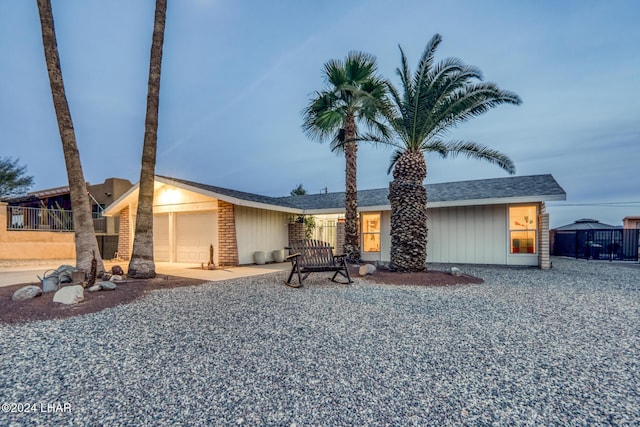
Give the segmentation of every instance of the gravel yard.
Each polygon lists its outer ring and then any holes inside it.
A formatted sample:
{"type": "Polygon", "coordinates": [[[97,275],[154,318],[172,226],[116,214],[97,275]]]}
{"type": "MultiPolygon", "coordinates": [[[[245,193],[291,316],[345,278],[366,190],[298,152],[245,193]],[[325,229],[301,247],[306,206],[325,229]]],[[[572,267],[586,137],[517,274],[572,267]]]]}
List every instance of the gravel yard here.
{"type": "Polygon", "coordinates": [[[313,275],[301,290],[282,285],[283,273],[153,292],[142,300],[85,316],[19,325],[0,325],[0,425],[428,425],[638,425],[640,421],[640,266],[554,258],[553,271],[519,268],[462,266],[463,272],[485,279],[484,284],[438,287],[376,285],[359,281],[349,286],[332,284],[321,275],[313,275]]]}

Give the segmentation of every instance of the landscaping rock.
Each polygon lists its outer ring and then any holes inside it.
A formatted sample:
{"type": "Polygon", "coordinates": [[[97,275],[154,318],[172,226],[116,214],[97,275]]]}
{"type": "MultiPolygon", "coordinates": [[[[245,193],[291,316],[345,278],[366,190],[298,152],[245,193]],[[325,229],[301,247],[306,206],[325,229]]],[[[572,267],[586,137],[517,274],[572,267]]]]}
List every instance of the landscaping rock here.
{"type": "Polygon", "coordinates": [[[123,279],[122,275],[115,275],[115,274],[110,277],[109,281],[114,282],[118,282],[123,280],[123,279]]]}
{"type": "Polygon", "coordinates": [[[122,268],[118,265],[114,265],[111,269],[111,273],[114,275],[118,275],[120,276],[124,275],[124,272],[122,268]]]}
{"type": "Polygon", "coordinates": [[[78,285],[74,285],[68,286],[62,288],[56,292],[53,298],[53,302],[56,302],[64,304],[76,304],[80,302],[84,301],[84,290],[82,286],[78,285]]]}
{"type": "Polygon", "coordinates": [[[359,269],[359,275],[362,276],[371,275],[375,273],[376,269],[375,265],[369,264],[364,264],[366,265],[362,265],[359,269]]]}
{"type": "Polygon", "coordinates": [[[102,288],[100,284],[95,284],[97,285],[94,285],[89,288],[88,289],[89,292],[96,292],[102,290],[102,288]]]}
{"type": "Polygon", "coordinates": [[[111,279],[113,275],[110,273],[107,272],[103,273],[102,279],[105,281],[107,281],[111,279]]]}
{"type": "Polygon", "coordinates": [[[19,289],[14,292],[12,299],[14,301],[26,300],[34,298],[42,294],[43,293],[40,287],[34,285],[30,285],[19,289]]]}
{"type": "Polygon", "coordinates": [[[117,286],[113,283],[108,281],[103,281],[98,284],[101,288],[103,290],[115,290],[117,286]]]}
{"type": "Polygon", "coordinates": [[[456,267],[451,267],[450,272],[451,275],[456,276],[461,276],[463,271],[456,267]]]}

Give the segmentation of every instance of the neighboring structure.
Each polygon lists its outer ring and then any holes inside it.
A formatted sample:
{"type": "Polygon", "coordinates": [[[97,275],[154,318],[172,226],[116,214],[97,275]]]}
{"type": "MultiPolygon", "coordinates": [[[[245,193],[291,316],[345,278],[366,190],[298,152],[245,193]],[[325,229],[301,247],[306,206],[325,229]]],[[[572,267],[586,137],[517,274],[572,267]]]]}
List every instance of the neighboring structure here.
{"type": "Polygon", "coordinates": [[[552,254],[558,256],[565,256],[588,259],[638,261],[639,238],[640,228],[628,228],[602,223],[594,219],[584,218],[577,220],[573,223],[551,230],[552,254]]]}
{"type": "Polygon", "coordinates": [[[623,228],[626,230],[636,230],[638,245],[638,251],[637,249],[638,258],[636,258],[640,260],[640,216],[628,216],[623,219],[623,228]]]}
{"type": "MultiPolygon", "coordinates": [[[[209,246],[213,245],[216,265],[252,264],[254,252],[279,250],[287,246],[290,240],[301,236],[296,220],[302,215],[314,215],[316,222],[315,237],[327,241],[340,249],[344,211],[344,193],[335,193],[279,197],[269,197],[167,177],[156,176],[154,206],[154,256],[157,261],[206,263],[209,257],[209,246]]],[[[564,191],[551,175],[536,175],[427,185],[429,223],[428,262],[517,265],[528,265],[549,268],[549,217],[545,210],[544,201],[567,199],[564,191]]],[[[390,208],[387,189],[359,190],[358,199],[361,228],[362,259],[369,262],[390,261],[390,208]]],[[[106,209],[105,216],[120,216],[119,256],[126,260],[131,252],[138,194],[136,185],[106,209]]]]}
{"type": "Polygon", "coordinates": [[[564,231],[587,230],[593,230],[612,229],[616,229],[621,227],[608,224],[602,223],[596,219],[586,218],[575,220],[574,223],[559,227],[554,229],[554,231],[564,231]]]}
{"type": "Polygon", "coordinates": [[[628,216],[623,219],[623,228],[626,229],[640,229],[640,216],[628,216]]]}
{"type": "MultiPolygon", "coordinates": [[[[4,246],[0,259],[67,259],[75,256],[69,187],[65,186],[31,192],[24,196],[5,199],[0,206],[2,216],[7,218],[3,221],[0,239],[4,246]]],[[[102,184],[92,185],[87,182],[87,192],[92,204],[94,227],[102,257],[106,259],[113,258],[117,250],[118,232],[118,219],[103,216],[104,209],[133,186],[130,181],[118,178],[108,178],[102,184]]]]}

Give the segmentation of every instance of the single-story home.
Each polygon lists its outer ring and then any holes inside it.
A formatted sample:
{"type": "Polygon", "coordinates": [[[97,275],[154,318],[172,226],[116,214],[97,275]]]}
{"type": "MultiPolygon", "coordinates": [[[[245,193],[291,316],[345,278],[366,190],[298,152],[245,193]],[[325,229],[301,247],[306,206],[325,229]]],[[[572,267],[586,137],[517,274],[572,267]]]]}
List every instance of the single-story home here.
{"type": "MultiPolygon", "coordinates": [[[[339,250],[344,238],[344,192],[278,197],[270,197],[163,176],[156,176],[154,200],[154,256],[156,261],[206,263],[209,259],[210,245],[214,246],[214,262],[218,265],[251,264],[255,251],[267,251],[267,261],[271,260],[271,251],[283,249],[292,241],[304,237],[304,224],[298,223],[302,215],[313,216],[315,220],[314,237],[329,242],[339,250]]],[[[428,200],[428,262],[540,266],[549,269],[549,217],[545,210],[545,201],[566,200],[566,193],[551,175],[536,175],[433,184],[426,184],[428,200]]],[[[391,208],[387,197],[388,188],[358,191],[362,260],[370,262],[385,262],[390,260],[390,222],[391,208]]],[[[128,259],[132,247],[139,186],[135,185],[106,209],[105,216],[120,216],[120,234],[118,254],[121,259],[128,259]]]]}

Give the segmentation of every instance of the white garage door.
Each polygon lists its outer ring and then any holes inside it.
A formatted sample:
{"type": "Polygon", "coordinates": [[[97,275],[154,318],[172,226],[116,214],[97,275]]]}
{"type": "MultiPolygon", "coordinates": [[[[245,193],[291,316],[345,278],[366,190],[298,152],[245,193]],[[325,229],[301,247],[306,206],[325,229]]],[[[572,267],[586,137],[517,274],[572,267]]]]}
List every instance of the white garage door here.
{"type": "Polygon", "coordinates": [[[214,247],[214,262],[217,262],[217,213],[213,212],[201,212],[197,213],[180,213],[176,215],[176,262],[188,262],[207,263],[209,260],[209,249],[212,243],[214,247]]]}
{"type": "Polygon", "coordinates": [[[168,214],[158,214],[154,216],[153,231],[154,253],[154,261],[162,262],[166,262],[170,261],[169,223],[169,218],[168,214]]]}

